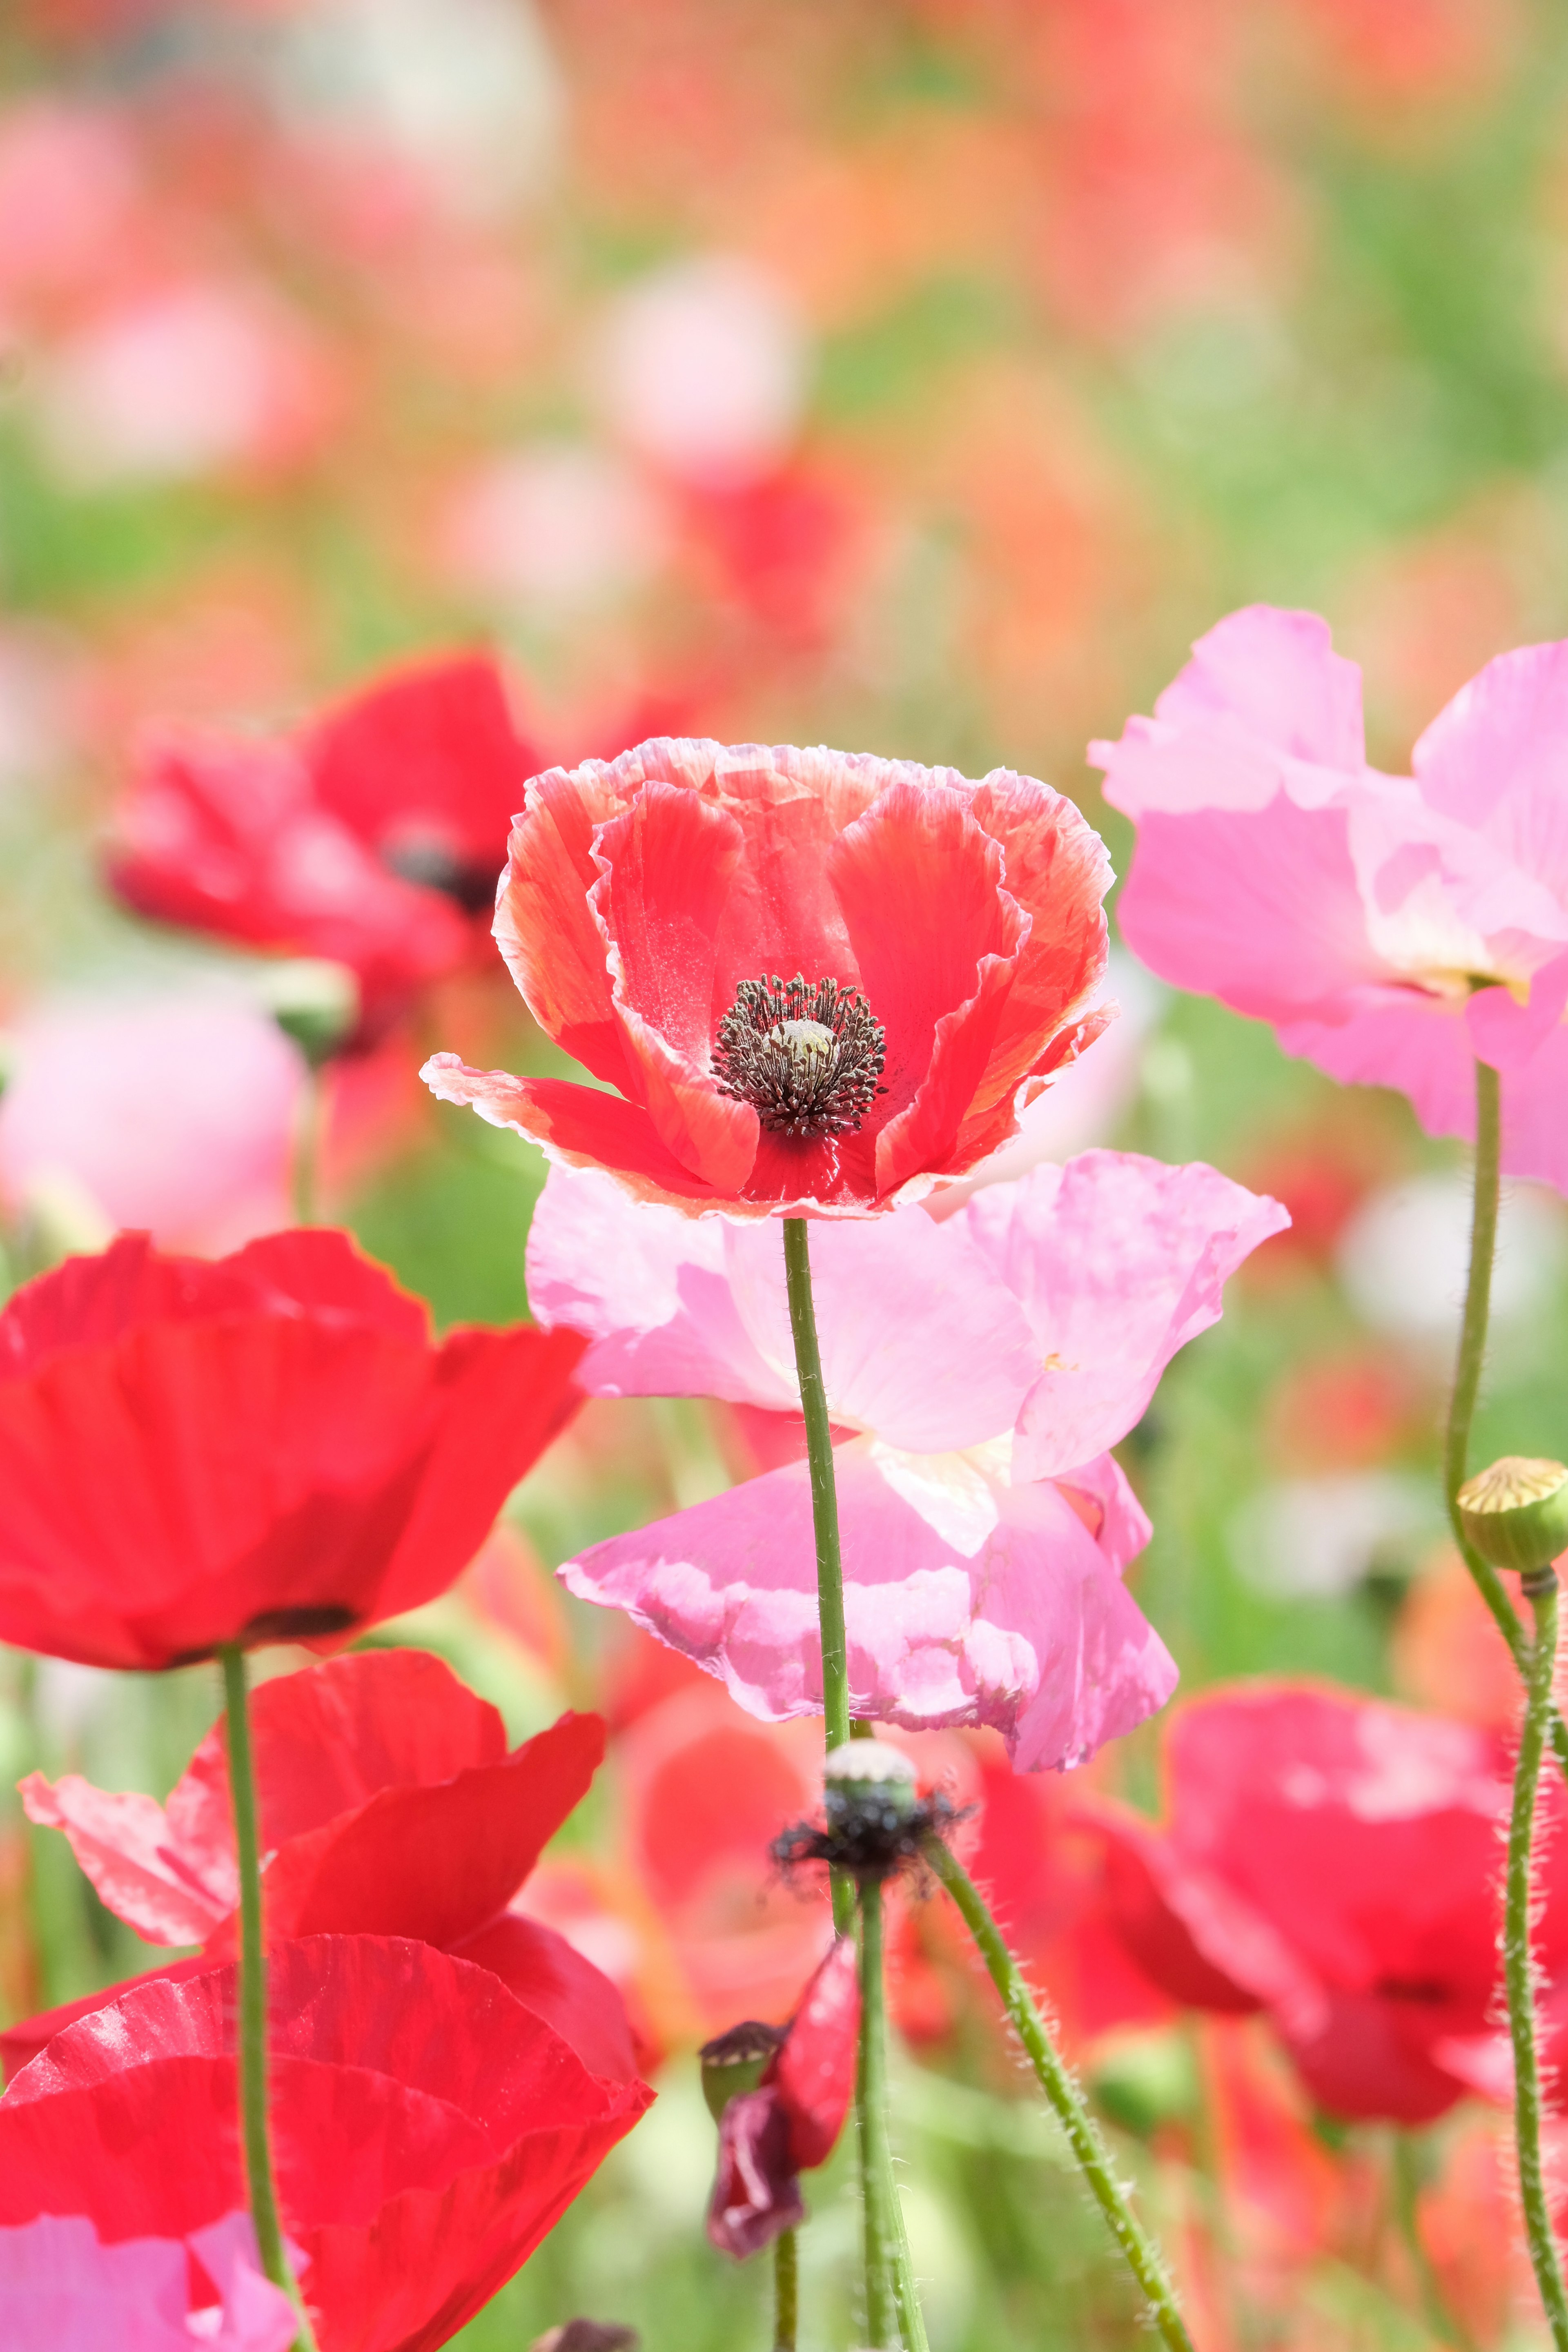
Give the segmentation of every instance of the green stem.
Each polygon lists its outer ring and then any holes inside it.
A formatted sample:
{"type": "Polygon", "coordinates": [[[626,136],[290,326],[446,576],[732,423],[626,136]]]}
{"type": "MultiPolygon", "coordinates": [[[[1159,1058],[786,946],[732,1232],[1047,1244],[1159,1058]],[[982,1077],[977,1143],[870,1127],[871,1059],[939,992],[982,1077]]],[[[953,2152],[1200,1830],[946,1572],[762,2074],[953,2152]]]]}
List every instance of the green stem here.
{"type": "Polygon", "coordinates": [[[798,2253],[796,2231],[793,2229],[783,2231],[774,2242],[775,2318],[773,2352],[796,2352],[798,2302],[798,2253]]]}
{"type": "Polygon", "coordinates": [[[291,1176],[291,1201],[294,1223],[304,1226],[315,1223],[319,1215],[320,1164],[324,1122],[324,1075],[318,1064],[308,1056],[296,1115],[291,1176]]]}
{"type": "Polygon", "coordinates": [[[1530,1651],[1525,1708],[1515,1774],[1506,1867],[1503,1965],[1515,2083],[1515,2126],[1521,2201],[1531,2265],[1557,2352],[1568,2352],[1568,2304],[1543,2182],[1540,2141],[1542,2101],[1534,2022],[1535,1968],[1531,1952],[1532,1844],[1536,1797],[1550,1706],[1557,1637],[1557,1587],[1553,1570],[1539,1571],[1546,1589],[1534,1591],[1535,1577],[1523,1580],[1534,1608],[1535,1633],[1530,1651]]]}
{"type": "MultiPolygon", "coordinates": [[[[829,1750],[847,1740],[851,1732],[840,1540],[831,1429],[816,1322],[809,1259],[808,1221],[800,1217],[783,1220],[787,1290],[800,1394],[806,1433],[816,1549],[826,1742],[829,1750]]],[[[835,1930],[841,1935],[848,1932],[853,1918],[853,1888],[841,1873],[835,1874],[832,1893],[835,1930]]]]}
{"type": "Polygon", "coordinates": [[[238,1976],[238,2056],[242,2137],[249,2200],[261,2266],[267,2277],[290,2295],[300,2316],[297,2346],[316,2352],[314,2337],[284,2250],[269,2143],[267,2074],[267,2005],[257,1800],[249,1727],[245,1653],[237,1644],[219,1648],[225,1689],[227,1751],[240,1888],[241,1935],[238,1976]]]}
{"type": "Polygon", "coordinates": [[[1063,2127],[1089,2189],[1147,2299],[1153,2322],[1169,2352],[1194,2352],[1160,2253],[1137,2220],[1115,2175],[1110,2153],[1053,2043],[1039,2011],[987,1907],[964,1868],[938,1837],[926,1840],[923,1856],[954,1900],[1045,2092],[1063,2127]]]}
{"type": "Polygon", "coordinates": [[[894,2185],[887,2128],[887,2097],[881,1885],[873,1879],[863,1884],[859,1891],[861,2012],[857,2102],[863,2190],[867,2336],[870,2348],[895,2345],[895,2309],[891,2287],[894,2185]]]}
{"type": "Polygon", "coordinates": [[[1400,2231],[1412,2267],[1426,2321],[1431,2334],[1456,2352],[1478,2352],[1473,2339],[1451,2310],[1421,2234],[1419,2218],[1420,2145],[1413,2132],[1397,2127],[1393,2134],[1392,2166],[1394,2207],[1400,2231]]]}
{"type": "MultiPolygon", "coordinates": [[[[1479,1060],[1476,1064],[1476,1133],[1471,1246],[1465,1301],[1445,1439],[1444,1489],[1450,1527],[1464,1563],[1523,1677],[1529,1675],[1530,1643],[1496,1569],[1468,1541],[1458,1513],[1458,1496],[1467,1475],[1470,1436],[1486,1352],[1500,1187],[1500,1085],[1497,1069],[1479,1060]]],[[[1568,1730],[1554,1708],[1550,1717],[1550,1738],[1560,1769],[1568,1777],[1568,1730]]]]}

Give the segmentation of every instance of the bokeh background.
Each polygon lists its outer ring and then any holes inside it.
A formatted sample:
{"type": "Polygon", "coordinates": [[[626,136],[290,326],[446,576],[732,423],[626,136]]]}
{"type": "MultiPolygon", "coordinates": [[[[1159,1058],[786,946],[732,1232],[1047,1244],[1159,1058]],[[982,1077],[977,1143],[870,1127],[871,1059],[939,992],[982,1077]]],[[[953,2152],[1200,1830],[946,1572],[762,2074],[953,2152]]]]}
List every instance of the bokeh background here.
{"type": "MultiPolygon", "coordinates": [[[[0,17],[0,1208],[12,1280],[130,1223],[209,1251],[283,1222],[304,1066],[272,1024],[260,961],[136,922],[103,888],[104,829],[142,745],[171,722],[284,726],[405,656],[486,644],[505,660],[520,726],[553,757],[610,751],[653,730],[813,742],[1044,775],[1128,848],[1082,757],[1171,677],[1194,635],[1241,602],[1311,604],[1366,670],[1373,757],[1394,767],[1447,695],[1495,652],[1568,630],[1568,26],[1546,0],[10,0],[0,17]]],[[[1397,1097],[1336,1087],[1279,1055],[1268,1031],[1166,990],[1120,960],[1121,1024],[1036,1111],[1026,1150],[1052,1158],[1099,1141],[1212,1162],[1286,1201],[1296,1223],[1233,1284],[1226,1322],[1182,1358],[1123,1454],[1157,1527],[1135,1584],[1193,1686],[1259,1670],[1309,1671],[1489,1723],[1508,1719],[1510,1670],[1440,1536],[1435,1444],[1466,1252],[1463,1155],[1424,1140],[1397,1097]]],[[[616,1733],[604,1781],[531,1897],[627,1984],[664,2090],[650,2118],[466,2343],[499,2350],[580,2309],[691,2351],[763,2342],[763,2278],[722,2270],[700,2235],[712,2145],[688,2053],[704,2031],[789,2006],[817,1924],[761,1858],[771,1830],[809,1802],[812,1740],[749,1727],[717,1691],[558,1596],[546,1570],[584,1541],[698,1497],[755,1465],[738,1419],[689,1404],[595,1405],[528,1482],[460,1593],[393,1634],[437,1645],[526,1732],[570,1701],[605,1706],[616,1733]]],[[[1253,2028],[1128,2012],[1109,1960],[1070,1932],[1083,1874],[1054,1784],[1017,1801],[1013,1914],[1216,2345],[1414,2345],[1433,2340],[1399,2198],[1474,2341],[1528,2340],[1490,2113],[1466,2108],[1411,2151],[1313,2119],[1253,2028]]],[[[901,1931],[900,2143],[938,2352],[1136,2340],[1131,2297],[933,1908],[912,1906],[901,1931]]],[[[448,1322],[523,1315],[522,1245],[543,1168],[519,1140],[426,1098],[414,1074],[433,1045],[517,1067],[548,1063],[499,966],[434,990],[407,1024],[327,1076],[325,1205],[448,1322]]],[[[10,1658],[0,1670],[0,1782],[36,1763],[163,1791],[217,1705],[200,1672],[149,1682],[10,1658]]],[[[1568,1227],[1554,1196],[1514,1189],[1477,1454],[1566,1450],[1568,1227]]],[[[12,2016],[132,1970],[151,1958],[8,1800],[0,1817],[0,2000],[12,2016]]],[[[808,2328],[847,2327],[854,2205],[825,2178],[805,2248],[808,2328]]],[[[1098,1784],[1155,1801],[1152,1733],[1097,1765],[1098,1784]]],[[[950,1744],[961,1795],[996,1765],[984,1742],[950,1744]]]]}

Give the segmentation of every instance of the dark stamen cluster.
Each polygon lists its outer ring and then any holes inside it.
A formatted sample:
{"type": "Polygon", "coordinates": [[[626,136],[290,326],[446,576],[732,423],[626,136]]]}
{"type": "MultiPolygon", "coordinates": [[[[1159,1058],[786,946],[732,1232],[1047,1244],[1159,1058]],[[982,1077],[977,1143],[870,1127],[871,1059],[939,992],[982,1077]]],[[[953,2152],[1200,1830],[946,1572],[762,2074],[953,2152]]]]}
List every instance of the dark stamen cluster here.
{"type": "Polygon", "coordinates": [[[712,1060],[721,1091],[755,1108],[764,1129],[794,1138],[829,1136],[858,1129],[882,1087],[879,1084],[885,1062],[885,1034],[858,989],[844,989],[833,978],[809,982],[799,973],[787,982],[775,976],[741,982],[734,1003],[720,1023],[712,1060]]]}
{"type": "Polygon", "coordinates": [[[918,1864],[926,1841],[932,1836],[945,1839],[965,1812],[940,1790],[910,1803],[907,1791],[857,1786],[851,1789],[826,1790],[822,1821],[794,1823],[771,1843],[770,1855],[786,1875],[815,1864],[843,1870],[859,1881],[883,1881],[918,1864]]]}

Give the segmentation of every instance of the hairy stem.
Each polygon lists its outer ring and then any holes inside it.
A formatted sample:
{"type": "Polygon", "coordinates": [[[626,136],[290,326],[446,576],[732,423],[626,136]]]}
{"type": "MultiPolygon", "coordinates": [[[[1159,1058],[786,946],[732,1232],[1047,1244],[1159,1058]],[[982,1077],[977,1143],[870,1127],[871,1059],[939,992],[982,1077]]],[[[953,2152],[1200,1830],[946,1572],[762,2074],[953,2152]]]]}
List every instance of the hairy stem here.
{"type": "MultiPolygon", "coordinates": [[[[847,1643],[839,1529],[831,1429],[818,1342],[810,1273],[808,1220],[788,1217],[783,1221],[788,1298],[799,1388],[806,1432],[816,1549],[826,1742],[830,1750],[850,1738],[847,1643]]],[[[836,1874],[833,1890],[835,1931],[848,1933],[853,1915],[853,1889],[841,1874],[836,1874]]]]}
{"type": "MultiPolygon", "coordinates": [[[[1468,1542],[1458,1509],[1458,1495],[1467,1477],[1470,1435],[1486,1352],[1500,1186],[1500,1085],[1497,1069],[1479,1060],[1476,1064],[1476,1134],[1471,1244],[1466,1295],[1445,1439],[1444,1460],[1445,1497],[1453,1535],[1465,1565],[1523,1676],[1530,1671],[1530,1643],[1496,1569],[1468,1542]]],[[[1568,1731],[1554,1708],[1550,1715],[1549,1733],[1559,1767],[1568,1777],[1568,1731]]]]}
{"type": "Polygon", "coordinates": [[[796,2231],[793,2229],[783,2231],[774,2242],[775,2314],[773,2352],[796,2352],[798,2312],[798,2252],[796,2231]]]}
{"type": "Polygon", "coordinates": [[[284,2248],[269,2144],[267,2071],[267,2003],[256,1786],[250,1738],[245,1653],[237,1645],[223,1645],[218,1652],[224,1679],[227,1753],[240,1885],[241,1937],[238,1972],[238,2053],[241,2131],[249,2202],[261,2265],[267,2277],[289,2294],[300,2315],[297,2347],[316,2352],[315,2342],[284,2248]]]}
{"type": "Polygon", "coordinates": [[[868,2347],[884,2347],[897,2344],[892,2278],[893,2210],[896,2193],[888,2134],[883,1969],[883,1922],[881,1885],[874,1879],[862,1885],[859,1895],[861,2013],[857,2103],[863,2191],[866,2318],[868,2347]]]}
{"type": "Polygon", "coordinates": [[[1515,2079],[1515,2127],[1521,2201],[1531,2265],[1557,2352],[1568,2352],[1568,2304],[1543,2182],[1540,2140],[1542,2100],[1534,2019],[1535,1968],[1531,1951],[1532,1843],[1536,1798],[1551,1699],[1557,1636],[1557,1589],[1554,1572],[1550,1568],[1523,1580],[1534,1608],[1535,1633],[1529,1654],[1525,1708],[1515,1774],[1507,1858],[1503,1939],[1504,1977],[1515,2079]]]}
{"type": "Polygon", "coordinates": [[[1042,2016],[984,1902],[963,1866],[939,1838],[932,1836],[923,1845],[925,1859],[954,1900],[1048,2100],[1060,2122],[1088,2184],[1147,2300],[1151,2316],[1169,2352],[1194,2352],[1161,2254],[1137,2219],[1115,2174],[1109,2150],[1053,2043],[1042,2016]]]}

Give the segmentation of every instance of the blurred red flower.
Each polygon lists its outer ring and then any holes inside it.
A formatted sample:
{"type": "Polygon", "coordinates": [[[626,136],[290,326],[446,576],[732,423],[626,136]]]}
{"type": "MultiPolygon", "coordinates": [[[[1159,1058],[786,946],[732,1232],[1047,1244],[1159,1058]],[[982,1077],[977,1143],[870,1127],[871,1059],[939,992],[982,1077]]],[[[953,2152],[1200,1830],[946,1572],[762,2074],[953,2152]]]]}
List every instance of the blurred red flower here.
{"type": "Polygon", "coordinates": [[[222,1643],[331,1637],[411,1608],[444,1591],[477,1552],[507,1494],[576,1406],[572,1374],[584,1344],[574,1334],[461,1329],[433,1346],[426,1309],[336,1231],[276,1234],[216,1263],[160,1255],[143,1235],[124,1235],[100,1256],[75,1258],[22,1288],[0,1316],[0,1639],[89,1664],[156,1669],[208,1656],[222,1643]]]}
{"type": "Polygon", "coordinates": [[[478,1071],[442,1053],[425,1066],[433,1090],[530,1138],[571,1164],[604,1166],[634,1195],[699,1213],[870,1214],[937,1175],[963,1173],[1016,1131],[1016,1112],[1105,1025],[1085,1010],[1104,972],[1106,930],[1100,903],[1111,876],[1101,844],[1070,803],[1032,779],[998,769],[976,784],[956,772],[859,755],[667,738],[646,742],[612,763],[552,769],[533,779],[512,837],[495,929],[503,955],[534,1017],[604,1087],[478,1071]]]}
{"type": "Polygon", "coordinates": [[[758,2252],[805,2216],[797,2176],[826,2162],[839,2137],[855,2091],[860,2008],[855,1943],[847,1937],[837,1940],[815,1971],[756,2089],[731,2098],[721,2118],[719,2160],[708,2220],[708,2237],[717,2249],[741,2260],[758,2252]]]}
{"type": "MultiPolygon", "coordinates": [[[[250,1705],[264,1868],[265,1927],[269,1945],[320,1933],[395,1935],[426,1941],[490,1969],[596,2073],[628,2079],[637,2072],[623,2001],[613,1984],[553,1928],[507,1909],[546,1844],[586,1792],[604,1751],[604,1727],[597,1716],[571,1714],[510,1753],[500,1713],[467,1688],[440,1659],[414,1650],[363,1652],[258,1685],[250,1705]]],[[[35,1772],[21,1786],[31,1820],[63,1830],[102,1902],[151,1943],[204,1943],[210,1959],[234,1955],[239,1891],[223,1723],[204,1739],[164,1806],[144,1794],[105,1792],[75,1774],[52,1784],[35,1772]]],[[[7,2074],[38,2052],[64,2024],[116,1997],[110,1990],[13,2028],[0,2039],[7,2074]]]]}
{"type": "MultiPolygon", "coordinates": [[[[489,1970],[411,1940],[321,1935],[275,1948],[268,1967],[271,2121],[284,2230],[300,2255],[300,2283],[326,2352],[422,2352],[446,2342],[519,2267],[653,2097],[642,2083],[600,2079],[489,1970]]],[[[0,2107],[0,2223],[25,2222],[44,2212],[87,2215],[103,2241],[191,2235],[235,2210],[244,2200],[235,2062],[236,1971],[220,1966],[175,1982],[155,1979],[130,1987],[110,2005],[68,2027],[11,2084],[0,2107]]]]}
{"type": "Polygon", "coordinates": [[[541,754],[516,732],[499,671],[488,657],[469,655],[394,672],[289,738],[171,737],[151,747],[119,808],[108,870],[113,890],[139,913],[265,948],[335,960],[353,970],[362,992],[361,1043],[374,1037],[429,983],[487,953],[486,928],[505,853],[509,824],[541,754]]]}
{"type": "MultiPolygon", "coordinates": [[[[1102,1802],[1088,1810],[1106,1840],[1106,1899],[1110,1918],[1138,1965],[1175,2001],[1215,2011],[1268,2011],[1310,2093],[1325,2109],[1346,2117],[1428,2123],[1495,2071],[1491,2020],[1498,1991],[1499,1832],[1508,1815],[1509,1779],[1500,1743],[1479,1728],[1324,1687],[1262,1684],[1216,1692],[1179,1710],[1164,1738],[1168,1822],[1160,1830],[1127,1808],[1102,1802]]],[[[1548,1901],[1536,1948],[1548,1970],[1568,1952],[1568,1906],[1548,1901]]]]}

